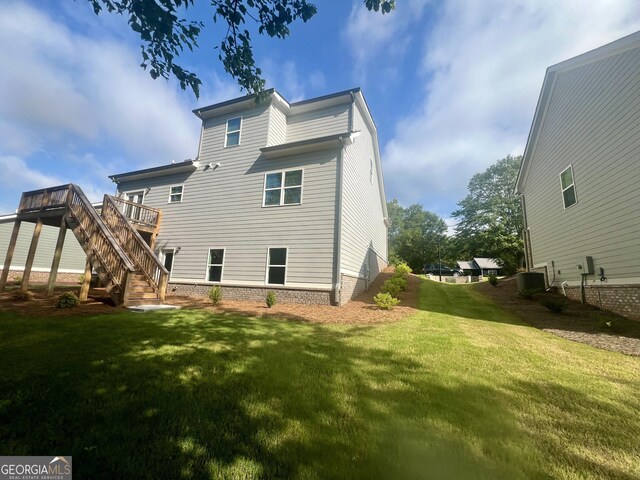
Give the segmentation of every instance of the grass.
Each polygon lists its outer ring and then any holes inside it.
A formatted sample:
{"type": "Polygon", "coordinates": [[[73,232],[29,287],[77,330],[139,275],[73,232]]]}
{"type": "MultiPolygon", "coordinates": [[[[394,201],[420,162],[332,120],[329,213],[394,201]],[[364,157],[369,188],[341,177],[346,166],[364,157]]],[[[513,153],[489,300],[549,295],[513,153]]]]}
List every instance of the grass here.
{"type": "Polygon", "coordinates": [[[3,455],[73,455],[74,478],[364,478],[574,478],[640,478],[640,360],[564,340],[521,324],[468,287],[423,281],[419,313],[398,323],[374,326],[325,325],[251,318],[198,311],[103,315],[78,318],[25,318],[14,314],[0,313],[0,450],[3,455]]]}

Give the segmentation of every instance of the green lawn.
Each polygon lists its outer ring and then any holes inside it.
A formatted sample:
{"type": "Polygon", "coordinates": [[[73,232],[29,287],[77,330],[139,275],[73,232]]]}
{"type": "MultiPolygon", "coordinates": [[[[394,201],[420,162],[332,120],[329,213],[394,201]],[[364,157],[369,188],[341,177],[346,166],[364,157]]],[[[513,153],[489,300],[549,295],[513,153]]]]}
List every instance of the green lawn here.
{"type": "Polygon", "coordinates": [[[640,360],[568,341],[521,324],[469,288],[422,281],[421,313],[394,324],[371,326],[324,325],[220,315],[199,311],[104,315],[72,319],[30,318],[0,314],[0,455],[73,455],[74,478],[360,478],[364,479],[463,478],[511,479],[524,478],[640,478],[640,360]]]}

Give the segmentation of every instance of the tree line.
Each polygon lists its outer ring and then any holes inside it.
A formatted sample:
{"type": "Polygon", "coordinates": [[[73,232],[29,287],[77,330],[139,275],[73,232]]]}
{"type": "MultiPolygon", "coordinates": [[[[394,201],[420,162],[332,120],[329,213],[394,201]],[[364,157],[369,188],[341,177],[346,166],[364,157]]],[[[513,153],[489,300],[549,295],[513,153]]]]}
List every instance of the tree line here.
{"type": "Polygon", "coordinates": [[[514,189],[522,157],[509,155],[472,177],[468,185],[468,193],[458,204],[459,208],[451,214],[457,220],[454,236],[448,236],[446,222],[435,213],[427,211],[419,204],[402,207],[395,198],[387,204],[390,223],[389,232],[389,258],[391,263],[405,261],[415,271],[420,272],[426,263],[436,263],[440,261],[445,265],[455,266],[456,260],[468,260],[476,256],[500,259],[505,273],[513,273],[524,264],[524,251],[522,239],[522,232],[524,225],[521,202],[514,189]]]}

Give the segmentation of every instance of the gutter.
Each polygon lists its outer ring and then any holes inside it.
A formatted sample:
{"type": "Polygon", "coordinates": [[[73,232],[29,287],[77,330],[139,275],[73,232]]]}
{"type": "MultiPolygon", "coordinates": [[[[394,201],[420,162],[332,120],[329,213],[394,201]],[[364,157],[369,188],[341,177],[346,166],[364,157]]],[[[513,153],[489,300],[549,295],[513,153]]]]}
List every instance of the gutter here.
{"type": "Polygon", "coordinates": [[[341,297],[341,236],[342,214],[343,192],[343,168],[344,146],[344,140],[341,139],[342,148],[340,149],[337,160],[336,173],[337,177],[336,188],[336,200],[335,231],[334,250],[334,277],[333,281],[334,285],[334,298],[336,305],[340,305],[341,297]]]}

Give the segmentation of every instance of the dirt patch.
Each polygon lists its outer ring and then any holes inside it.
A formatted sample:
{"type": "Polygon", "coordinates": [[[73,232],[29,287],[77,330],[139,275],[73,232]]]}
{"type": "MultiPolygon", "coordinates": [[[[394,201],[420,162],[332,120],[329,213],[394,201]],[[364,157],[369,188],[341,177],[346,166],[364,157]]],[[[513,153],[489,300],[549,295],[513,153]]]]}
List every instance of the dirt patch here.
{"type": "Polygon", "coordinates": [[[543,296],[564,297],[549,293],[537,294],[531,299],[521,298],[517,293],[517,286],[515,277],[500,279],[499,283],[495,288],[486,282],[475,286],[476,290],[525,322],[535,327],[570,340],[588,344],[595,347],[636,356],[640,356],[640,322],[635,321],[595,307],[568,299],[568,308],[561,314],[554,313],[538,303],[543,296]]]}
{"type": "MultiPolygon", "coordinates": [[[[392,310],[383,310],[376,307],[373,297],[380,289],[383,282],[392,275],[394,269],[388,268],[377,277],[369,290],[345,305],[339,307],[333,306],[290,304],[278,303],[271,308],[267,308],[265,303],[242,301],[223,300],[219,306],[214,307],[207,298],[184,296],[167,295],[166,303],[187,308],[205,309],[209,311],[250,316],[283,318],[316,323],[337,323],[367,325],[394,322],[416,313],[420,280],[417,276],[409,275],[407,289],[398,296],[402,303],[392,310]]],[[[114,307],[104,292],[99,289],[92,289],[89,294],[89,300],[74,308],[66,309],[55,308],[56,297],[65,291],[73,290],[77,294],[80,287],[57,287],[53,297],[47,297],[44,292],[44,286],[39,285],[32,289],[34,296],[30,301],[19,301],[12,299],[10,291],[0,293],[0,311],[13,311],[25,316],[41,317],[46,316],[60,317],[109,313],[124,310],[120,307],[114,307]]]]}

